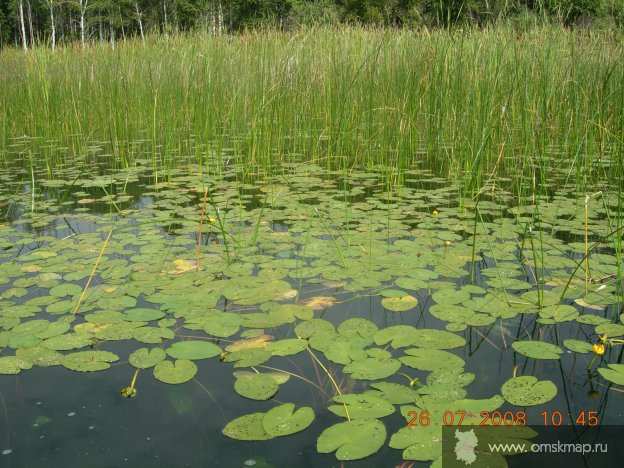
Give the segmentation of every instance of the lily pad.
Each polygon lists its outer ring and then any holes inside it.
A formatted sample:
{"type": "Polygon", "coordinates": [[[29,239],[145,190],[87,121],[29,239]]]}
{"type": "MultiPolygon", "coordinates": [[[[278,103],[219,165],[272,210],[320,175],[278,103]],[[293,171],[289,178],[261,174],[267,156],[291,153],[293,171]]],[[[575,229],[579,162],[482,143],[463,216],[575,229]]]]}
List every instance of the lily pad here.
{"type": "Polygon", "coordinates": [[[235,419],[229,422],[222,431],[224,435],[233,439],[240,440],[250,441],[267,440],[272,438],[273,436],[267,433],[262,424],[266,413],[253,413],[235,419]]]}
{"type": "Polygon", "coordinates": [[[160,310],[155,309],[141,308],[134,308],[136,309],[131,309],[125,312],[124,319],[131,322],[148,322],[154,320],[158,320],[165,317],[166,313],[160,310]]]}
{"type": "Polygon", "coordinates": [[[279,388],[279,384],[273,376],[258,373],[254,375],[246,375],[239,378],[235,381],[234,388],[238,394],[244,397],[255,400],[266,400],[274,396],[277,392],[279,388]]]}
{"type": "Polygon", "coordinates": [[[196,360],[212,358],[221,354],[221,348],[213,343],[208,341],[190,340],[188,341],[180,341],[173,344],[165,350],[168,355],[176,359],[181,359],[196,360]]]}
{"type": "Polygon", "coordinates": [[[462,368],[465,363],[463,359],[449,352],[440,350],[409,348],[404,352],[408,355],[399,358],[402,363],[410,367],[421,370],[432,371],[443,369],[458,368],[462,368]]]}
{"type": "Polygon", "coordinates": [[[393,405],[402,404],[414,403],[420,396],[417,391],[409,387],[395,383],[385,382],[370,383],[370,386],[373,390],[366,393],[384,399],[393,405]]]}
{"type": "Polygon", "coordinates": [[[104,370],[110,368],[110,362],[114,362],[118,360],[118,356],[113,353],[106,351],[83,351],[69,354],[65,356],[62,362],[63,366],[71,370],[82,372],[90,372],[104,370]]]}
{"type": "Polygon", "coordinates": [[[274,408],[267,412],[262,421],[264,429],[268,434],[275,437],[280,436],[285,436],[299,432],[307,428],[314,421],[314,411],[309,407],[303,407],[294,412],[295,405],[291,403],[287,403],[274,408]]]}
{"type": "Polygon", "coordinates": [[[320,453],[330,453],[336,450],[336,458],[339,460],[355,460],[364,458],[378,451],[384,444],[386,437],[386,429],[383,423],[375,419],[364,419],[360,420],[353,420],[336,424],[324,430],[319,437],[317,441],[317,451],[320,453]]]}
{"type": "Polygon", "coordinates": [[[574,352],[583,354],[588,353],[592,351],[592,344],[585,341],[578,340],[572,339],[566,339],[563,343],[565,347],[574,352]]]}
{"type": "Polygon", "coordinates": [[[197,372],[197,368],[196,364],[189,360],[180,359],[175,361],[175,363],[168,361],[162,361],[155,366],[153,372],[156,379],[168,384],[181,384],[190,380],[194,377],[197,372]]]}
{"type": "Polygon", "coordinates": [[[390,376],[397,372],[401,366],[401,362],[392,358],[379,358],[371,357],[365,359],[354,361],[344,367],[343,372],[351,375],[352,378],[362,380],[373,380],[382,379],[390,376]]]}
{"type": "Polygon", "coordinates": [[[510,379],[503,384],[501,391],[504,398],[510,403],[517,406],[533,406],[545,403],[553,399],[557,393],[557,388],[555,384],[548,380],[539,381],[535,376],[521,376],[510,379]]]}
{"type": "Polygon", "coordinates": [[[385,309],[396,312],[400,312],[409,310],[415,307],[419,303],[416,297],[409,295],[405,295],[398,297],[387,297],[381,300],[381,304],[385,309]]]}
{"type": "Polygon", "coordinates": [[[21,370],[26,370],[31,368],[33,364],[30,362],[19,358],[14,356],[2,356],[0,359],[0,374],[10,375],[11,374],[17,374],[21,372],[21,370]]]}
{"type": "Polygon", "coordinates": [[[165,351],[160,348],[154,348],[150,349],[146,348],[140,348],[135,351],[129,356],[128,361],[131,365],[137,368],[142,369],[146,369],[154,366],[160,362],[165,360],[166,356],[165,351]]]}
{"type": "Polygon", "coordinates": [[[598,371],[601,375],[605,379],[618,385],[624,386],[624,364],[609,364],[607,368],[599,368],[598,371]]]}
{"type": "Polygon", "coordinates": [[[560,355],[564,353],[559,347],[549,343],[538,341],[515,341],[512,345],[515,351],[527,357],[537,359],[560,359],[560,355]]]}
{"type": "Polygon", "coordinates": [[[367,394],[346,394],[335,396],[333,400],[341,405],[331,405],[328,409],[339,416],[346,417],[348,411],[348,416],[351,420],[360,419],[367,419],[385,417],[395,412],[395,407],[386,400],[382,398],[367,394]]]}

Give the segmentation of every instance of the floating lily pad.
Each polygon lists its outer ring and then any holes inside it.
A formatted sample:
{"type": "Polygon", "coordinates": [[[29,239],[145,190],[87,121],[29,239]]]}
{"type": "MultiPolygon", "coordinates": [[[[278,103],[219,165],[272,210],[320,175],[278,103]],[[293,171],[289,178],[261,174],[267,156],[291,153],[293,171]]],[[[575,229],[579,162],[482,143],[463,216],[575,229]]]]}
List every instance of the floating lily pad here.
{"type": "Polygon", "coordinates": [[[158,320],[165,317],[166,313],[160,310],[155,309],[141,308],[134,308],[136,309],[131,309],[125,312],[124,319],[131,322],[148,322],[154,320],[158,320]]]}
{"type": "Polygon", "coordinates": [[[268,440],[274,437],[265,431],[263,424],[265,413],[253,413],[235,419],[229,422],[222,431],[224,435],[233,439],[249,441],[268,440]]]}
{"type": "Polygon", "coordinates": [[[88,334],[74,333],[70,333],[57,336],[44,340],[40,345],[46,348],[59,351],[64,350],[70,350],[77,349],[94,344],[94,340],[92,336],[88,334]]]}
{"type": "Polygon", "coordinates": [[[624,325],[620,324],[608,323],[603,324],[599,325],[595,328],[595,332],[599,335],[606,334],[609,338],[618,337],[624,335],[624,325]]]}
{"type": "Polygon", "coordinates": [[[165,359],[166,355],[165,351],[160,348],[154,348],[150,349],[146,348],[140,348],[135,351],[129,356],[128,361],[131,365],[137,368],[142,369],[146,369],[154,366],[165,359]]]}
{"type": "Polygon", "coordinates": [[[598,371],[601,375],[605,379],[618,385],[624,386],[624,364],[609,364],[607,368],[599,368],[598,371]]]}
{"type": "Polygon", "coordinates": [[[307,428],[314,421],[314,411],[309,407],[303,407],[294,412],[295,404],[287,403],[274,408],[267,412],[262,421],[263,426],[266,432],[272,436],[285,436],[299,432],[307,428]]]}
{"type": "Polygon", "coordinates": [[[21,370],[26,370],[31,368],[33,364],[30,362],[19,358],[14,356],[2,356],[0,359],[0,374],[4,374],[6,375],[13,374],[17,374],[21,372],[21,370]]]}
{"type": "Polygon", "coordinates": [[[208,341],[188,340],[190,341],[180,341],[173,344],[165,350],[168,355],[176,359],[181,359],[196,360],[212,358],[221,354],[221,348],[213,343],[208,341]]]}
{"type": "Polygon", "coordinates": [[[462,337],[447,331],[432,329],[418,329],[415,333],[415,338],[413,345],[423,348],[434,349],[451,349],[461,347],[466,344],[466,340],[462,337]]]}
{"type": "Polygon", "coordinates": [[[50,295],[56,297],[61,298],[69,296],[74,296],[82,293],[83,288],[77,284],[69,283],[63,283],[65,284],[60,284],[54,287],[49,291],[50,295]]]}
{"type": "Polygon", "coordinates": [[[387,297],[381,300],[381,304],[385,309],[396,312],[400,312],[409,310],[413,308],[418,304],[418,300],[414,296],[408,295],[397,297],[387,297]]]}
{"type": "Polygon", "coordinates": [[[538,341],[517,341],[512,344],[513,349],[517,352],[527,357],[537,359],[560,359],[560,355],[564,352],[557,346],[549,343],[538,341]]]}
{"type": "Polygon", "coordinates": [[[410,367],[421,370],[429,371],[433,371],[441,369],[458,368],[463,367],[465,363],[463,359],[449,352],[440,350],[422,349],[413,348],[405,350],[406,356],[399,358],[402,363],[410,367]]]}
{"type": "Polygon", "coordinates": [[[154,377],[163,382],[169,384],[180,384],[191,380],[197,372],[197,366],[192,361],[181,359],[174,362],[168,361],[159,362],[154,368],[154,377]]]}
{"type": "Polygon", "coordinates": [[[355,460],[364,458],[378,451],[384,444],[386,437],[386,428],[380,421],[373,419],[364,419],[360,420],[353,420],[336,424],[324,430],[319,437],[317,441],[317,451],[320,453],[330,453],[336,450],[336,458],[339,460],[355,460]]]}
{"type": "Polygon", "coordinates": [[[16,350],[16,357],[40,367],[46,367],[58,365],[63,361],[64,355],[56,351],[39,346],[32,347],[20,348],[16,350]]]}
{"type": "Polygon", "coordinates": [[[548,380],[539,381],[535,376],[522,376],[510,379],[504,383],[501,390],[504,398],[510,403],[517,406],[533,406],[545,403],[553,399],[557,393],[557,388],[555,384],[548,380]]]}
{"type": "Polygon", "coordinates": [[[417,337],[417,329],[408,325],[396,325],[379,330],[373,337],[376,344],[381,346],[390,343],[393,348],[400,348],[413,345],[417,337]]]}
{"type": "Polygon", "coordinates": [[[273,376],[258,373],[254,375],[245,375],[237,379],[234,385],[235,391],[240,395],[247,398],[257,400],[266,400],[274,396],[277,392],[279,388],[279,384],[273,376]]]}
{"type": "Polygon", "coordinates": [[[562,304],[564,305],[553,305],[542,308],[539,313],[540,317],[544,319],[551,319],[557,323],[565,322],[575,320],[579,316],[579,312],[574,306],[568,305],[562,304]]]}
{"type": "Polygon", "coordinates": [[[565,347],[574,352],[584,354],[592,351],[592,344],[585,341],[578,340],[572,339],[566,339],[563,343],[565,347]]]}
{"type": "Polygon", "coordinates": [[[272,342],[265,348],[269,351],[274,355],[279,356],[287,356],[296,354],[306,349],[307,345],[306,341],[302,339],[286,339],[272,342]]]}
{"type": "Polygon", "coordinates": [[[390,376],[397,372],[401,366],[401,362],[395,359],[389,358],[377,358],[372,357],[355,361],[344,367],[343,372],[351,375],[351,378],[363,380],[373,380],[382,379],[390,376]]]}
{"type": "Polygon", "coordinates": [[[340,405],[331,405],[328,409],[339,416],[347,417],[347,411],[349,419],[363,419],[378,418],[390,415],[395,411],[394,406],[384,399],[368,394],[348,394],[336,396],[332,399],[340,405]]]}
{"type": "Polygon", "coordinates": [[[373,390],[366,393],[384,399],[393,405],[402,404],[414,403],[420,396],[417,391],[409,387],[395,383],[383,382],[370,383],[370,386],[373,390]]]}
{"type": "Polygon", "coordinates": [[[65,356],[62,362],[63,366],[71,370],[82,372],[88,372],[104,370],[110,368],[110,362],[114,362],[118,360],[118,356],[113,353],[105,351],[83,351],[69,354],[65,356]]]}

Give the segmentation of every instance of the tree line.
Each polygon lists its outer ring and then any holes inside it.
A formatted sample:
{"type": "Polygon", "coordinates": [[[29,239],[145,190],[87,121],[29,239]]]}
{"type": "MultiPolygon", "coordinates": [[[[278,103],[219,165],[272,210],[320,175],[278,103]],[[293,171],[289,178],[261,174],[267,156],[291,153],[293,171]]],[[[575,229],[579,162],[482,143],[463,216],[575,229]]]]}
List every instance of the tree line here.
{"type": "Polygon", "coordinates": [[[191,30],[202,30],[217,34],[232,33],[260,27],[273,27],[284,30],[309,25],[354,23],[390,27],[452,27],[468,25],[482,26],[503,20],[520,21],[532,20],[561,22],[566,25],[590,26],[595,25],[624,26],[624,0],[0,0],[0,47],[13,45],[26,49],[39,44],[46,44],[54,48],[60,43],[77,42],[83,46],[90,41],[107,41],[111,43],[131,37],[142,38],[150,34],[172,35],[191,30]]]}

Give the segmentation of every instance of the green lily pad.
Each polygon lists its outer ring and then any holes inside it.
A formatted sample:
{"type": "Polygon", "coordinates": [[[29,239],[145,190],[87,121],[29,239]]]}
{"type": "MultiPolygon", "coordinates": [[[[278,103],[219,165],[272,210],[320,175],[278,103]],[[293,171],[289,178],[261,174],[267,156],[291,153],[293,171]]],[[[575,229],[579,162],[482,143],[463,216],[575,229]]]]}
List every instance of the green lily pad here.
{"type": "Polygon", "coordinates": [[[175,361],[175,365],[172,361],[163,361],[158,363],[154,368],[154,377],[163,382],[169,384],[180,384],[191,380],[197,372],[197,368],[196,364],[189,360],[180,359],[175,361]]]}
{"type": "Polygon", "coordinates": [[[347,394],[336,396],[332,399],[340,405],[331,405],[328,409],[337,415],[346,418],[348,411],[348,416],[351,420],[360,419],[367,419],[385,417],[395,412],[395,407],[386,400],[382,398],[367,394],[347,394]]]}
{"type": "Polygon", "coordinates": [[[398,432],[392,435],[389,444],[391,448],[403,450],[402,456],[404,460],[410,460],[425,461],[434,460],[441,456],[442,452],[441,429],[431,424],[428,426],[417,426],[419,427],[410,426],[401,428],[398,432]]]}
{"type": "Polygon", "coordinates": [[[572,339],[566,339],[563,343],[565,347],[574,352],[583,354],[588,353],[592,351],[592,344],[585,341],[578,340],[572,339]]]}
{"type": "Polygon", "coordinates": [[[560,355],[564,352],[557,346],[549,343],[538,341],[515,341],[512,345],[515,351],[527,357],[537,359],[560,359],[560,355]]]}
{"type": "Polygon", "coordinates": [[[338,326],[338,333],[346,337],[351,337],[358,336],[366,338],[372,337],[378,331],[378,327],[372,322],[368,320],[360,318],[354,318],[350,319],[347,319],[338,326]]]}
{"type": "Polygon", "coordinates": [[[220,355],[222,351],[220,347],[209,341],[190,340],[188,341],[179,341],[173,344],[165,350],[168,355],[176,359],[198,360],[211,358],[220,355]]]}
{"type": "Polygon", "coordinates": [[[88,372],[104,370],[110,368],[110,362],[114,362],[118,360],[118,356],[113,353],[105,351],[82,351],[65,355],[61,365],[71,370],[82,372],[88,372]]]}
{"type": "Polygon", "coordinates": [[[41,342],[41,346],[53,350],[62,351],[71,350],[93,345],[95,341],[91,335],[78,333],[70,333],[52,337],[41,342]]]}
{"type": "Polygon", "coordinates": [[[36,366],[45,367],[60,365],[64,358],[64,355],[56,351],[39,346],[35,346],[33,347],[20,348],[16,350],[16,357],[29,362],[36,366]]]}
{"type": "Polygon", "coordinates": [[[466,340],[462,337],[447,331],[432,329],[418,329],[415,333],[415,338],[413,345],[423,348],[432,349],[451,349],[461,347],[466,344],[466,340]]]}
{"type": "Polygon", "coordinates": [[[617,385],[624,385],[624,364],[609,364],[609,368],[603,367],[599,367],[598,371],[603,378],[617,385]]]}
{"type": "Polygon", "coordinates": [[[603,323],[605,324],[598,325],[595,329],[596,334],[601,335],[606,334],[609,338],[618,337],[624,335],[624,325],[620,324],[608,323],[603,323]]]}
{"type": "Polygon", "coordinates": [[[17,374],[21,372],[21,370],[26,370],[31,368],[33,364],[31,362],[18,358],[14,356],[2,356],[0,359],[0,374],[10,375],[11,374],[17,374]]]}
{"type": "Polygon", "coordinates": [[[579,311],[574,307],[570,305],[561,304],[559,305],[553,305],[545,307],[540,310],[539,314],[541,318],[546,319],[551,319],[557,323],[565,322],[575,320],[579,315],[579,311]]]}
{"type": "Polygon", "coordinates": [[[158,320],[166,316],[166,313],[160,310],[155,309],[141,308],[134,308],[126,311],[124,315],[124,320],[132,322],[148,322],[154,320],[158,320]]]}
{"type": "Polygon", "coordinates": [[[397,372],[401,366],[401,362],[392,358],[380,358],[370,357],[365,359],[354,361],[344,367],[343,372],[351,375],[352,378],[362,380],[373,380],[382,379],[390,376],[397,372]]]}
{"type": "Polygon", "coordinates": [[[287,403],[274,408],[267,412],[262,421],[263,426],[265,431],[272,436],[285,436],[299,432],[307,428],[314,421],[314,411],[309,407],[303,407],[294,412],[295,405],[291,403],[287,403]]]}
{"type": "Polygon", "coordinates": [[[535,376],[522,376],[510,379],[503,384],[501,391],[504,398],[510,403],[517,406],[533,406],[545,403],[553,399],[557,393],[557,386],[552,382],[547,380],[539,381],[535,376]]]}
{"type": "Polygon", "coordinates": [[[413,345],[417,336],[417,330],[415,327],[407,325],[396,325],[379,330],[373,337],[375,343],[381,346],[390,343],[392,347],[396,349],[413,345]]]}
{"type": "Polygon", "coordinates": [[[339,460],[355,460],[364,458],[378,451],[384,444],[386,437],[386,429],[383,423],[374,419],[364,419],[360,420],[353,420],[336,424],[324,430],[319,437],[317,441],[317,451],[320,453],[330,453],[336,450],[336,458],[339,460]]]}
{"type": "Polygon", "coordinates": [[[69,283],[64,283],[53,287],[49,292],[50,295],[59,298],[70,296],[74,296],[82,293],[83,288],[77,284],[69,283]]]}
{"type": "Polygon", "coordinates": [[[240,377],[235,381],[234,388],[237,393],[243,397],[255,400],[266,400],[274,396],[277,392],[279,388],[279,384],[273,376],[258,373],[258,374],[240,377]]]}
{"type": "MultiPolygon", "coordinates": [[[[290,379],[290,375],[284,372],[276,371],[266,372],[262,373],[262,375],[270,376],[280,385],[284,384],[290,379]]],[[[255,372],[245,371],[236,371],[232,374],[238,379],[245,377],[249,377],[259,375],[255,372]]]]}
{"type": "Polygon", "coordinates": [[[287,356],[296,354],[306,349],[307,345],[306,340],[300,339],[286,339],[273,342],[266,346],[266,350],[271,352],[274,356],[287,356]]]}
{"type": "Polygon", "coordinates": [[[605,379],[618,385],[624,386],[624,364],[609,364],[607,368],[598,368],[598,371],[601,375],[605,379]]]}
{"type": "Polygon", "coordinates": [[[409,295],[405,295],[400,297],[387,297],[381,300],[381,304],[385,309],[396,312],[400,312],[409,310],[415,307],[419,303],[416,297],[409,295]]]}
{"type": "Polygon", "coordinates": [[[160,348],[154,348],[150,349],[146,348],[140,348],[135,351],[129,356],[128,361],[131,365],[139,369],[145,369],[150,368],[156,365],[160,362],[165,360],[166,356],[165,351],[160,348]]]}
{"type": "Polygon", "coordinates": [[[420,398],[418,392],[411,388],[403,385],[387,382],[377,382],[369,384],[373,390],[366,393],[384,399],[393,405],[413,403],[420,398]]]}
{"type": "Polygon", "coordinates": [[[222,431],[225,436],[238,440],[251,441],[268,440],[274,437],[265,431],[263,424],[265,413],[254,413],[239,417],[229,422],[222,431]]]}
{"type": "Polygon", "coordinates": [[[408,355],[398,358],[402,363],[410,367],[421,370],[432,371],[441,369],[462,368],[465,363],[463,359],[449,352],[441,350],[421,349],[411,348],[404,351],[408,355]]]}

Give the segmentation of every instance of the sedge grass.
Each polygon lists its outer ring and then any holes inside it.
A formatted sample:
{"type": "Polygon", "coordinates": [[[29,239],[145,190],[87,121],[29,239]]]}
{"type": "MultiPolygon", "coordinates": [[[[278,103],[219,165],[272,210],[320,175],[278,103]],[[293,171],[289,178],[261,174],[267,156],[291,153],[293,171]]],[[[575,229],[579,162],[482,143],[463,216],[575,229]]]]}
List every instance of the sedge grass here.
{"type": "Polygon", "coordinates": [[[143,159],[154,165],[156,178],[183,162],[207,169],[213,163],[219,168],[229,161],[247,165],[250,174],[271,174],[280,163],[303,159],[333,169],[345,169],[357,165],[386,167],[391,184],[401,183],[403,170],[423,160],[440,175],[464,180],[464,195],[476,193],[490,171],[503,175],[510,169],[528,174],[536,168],[540,185],[552,164],[569,164],[569,173],[584,189],[602,175],[615,181],[623,179],[624,67],[621,42],[615,32],[578,32],[550,26],[521,32],[506,26],[480,30],[419,32],[404,30],[380,31],[355,28],[324,28],[294,33],[256,32],[233,36],[189,35],[180,40],[150,38],[144,42],[130,40],[114,48],[96,43],[85,50],[74,47],[58,47],[55,53],[42,47],[27,53],[14,50],[0,51],[0,146],[4,160],[17,151],[30,151],[53,171],[57,164],[78,164],[88,156],[109,154],[111,167],[125,167],[143,159]]]}

